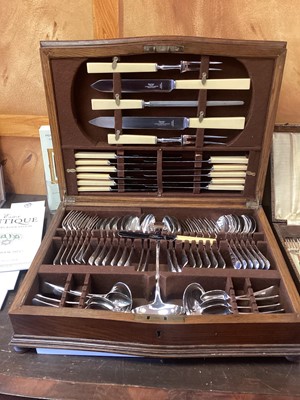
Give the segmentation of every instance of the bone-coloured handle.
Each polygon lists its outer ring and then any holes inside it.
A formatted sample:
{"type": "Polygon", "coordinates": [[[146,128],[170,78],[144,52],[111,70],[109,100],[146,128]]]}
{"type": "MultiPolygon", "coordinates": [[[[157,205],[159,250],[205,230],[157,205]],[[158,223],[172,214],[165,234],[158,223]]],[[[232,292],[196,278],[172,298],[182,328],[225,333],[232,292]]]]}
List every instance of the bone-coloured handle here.
{"type": "Polygon", "coordinates": [[[119,62],[115,64],[107,62],[88,62],[87,65],[87,73],[114,73],[137,72],[156,72],[157,68],[156,63],[125,63],[119,62]]]}
{"type": "Polygon", "coordinates": [[[216,185],[229,184],[233,185],[240,184],[244,185],[245,183],[245,178],[236,178],[228,177],[230,178],[220,177],[215,177],[211,179],[210,185],[216,185]]]}
{"type": "Polygon", "coordinates": [[[98,180],[98,179],[103,180],[107,180],[111,179],[111,178],[110,174],[102,173],[79,173],[75,176],[77,176],[77,179],[98,180]]]}
{"type": "Polygon", "coordinates": [[[223,191],[243,191],[244,189],[244,185],[233,185],[209,184],[207,187],[208,190],[223,191]]]}
{"type": "Polygon", "coordinates": [[[79,187],[78,188],[78,192],[108,192],[112,190],[110,186],[102,186],[104,187],[98,186],[100,187],[92,186],[81,186],[79,187]]]}
{"type": "Polygon", "coordinates": [[[75,159],[87,159],[91,158],[102,159],[115,159],[116,157],[116,153],[114,152],[97,152],[99,151],[93,152],[76,152],[75,155],[75,159]]]}
{"type": "Polygon", "coordinates": [[[78,180],[77,183],[78,186],[106,186],[104,187],[110,186],[114,186],[118,184],[113,180],[109,179],[110,180],[78,180]]]}
{"type": "Polygon", "coordinates": [[[213,164],[212,171],[246,171],[247,169],[247,165],[239,164],[213,164]]]}
{"type": "Polygon", "coordinates": [[[114,145],[123,144],[135,144],[139,145],[148,144],[157,144],[157,138],[156,136],[140,135],[120,135],[119,138],[116,138],[115,134],[107,134],[108,144],[116,144],[114,145]]]}
{"type": "Polygon", "coordinates": [[[245,123],[245,117],[214,117],[210,118],[203,118],[203,121],[198,118],[190,118],[189,121],[189,128],[193,128],[214,129],[244,129],[245,123]]]}
{"type": "Polygon", "coordinates": [[[232,164],[230,163],[237,164],[248,164],[248,158],[245,156],[211,156],[210,158],[210,162],[215,164],[218,163],[225,163],[232,164]]]}
{"type": "Polygon", "coordinates": [[[127,109],[140,109],[144,108],[144,101],[139,99],[122,99],[117,103],[115,99],[92,99],[91,102],[92,110],[106,110],[127,109]]]}
{"type": "Polygon", "coordinates": [[[202,82],[202,80],[175,80],[176,89],[186,89],[209,90],[248,90],[250,87],[250,78],[240,78],[238,79],[207,79],[205,83],[202,82]]]}
{"type": "Polygon", "coordinates": [[[80,167],[76,167],[76,172],[117,172],[117,171],[116,167],[112,166],[78,166],[80,167]]]}
{"type": "Polygon", "coordinates": [[[209,173],[210,178],[211,177],[219,177],[244,178],[246,177],[246,171],[238,171],[240,170],[234,171],[223,171],[225,170],[217,171],[214,170],[209,173]]]}
{"type": "Polygon", "coordinates": [[[75,165],[80,165],[78,166],[86,165],[84,166],[91,165],[110,165],[110,161],[109,160],[101,159],[80,159],[75,161],[75,165]]]}

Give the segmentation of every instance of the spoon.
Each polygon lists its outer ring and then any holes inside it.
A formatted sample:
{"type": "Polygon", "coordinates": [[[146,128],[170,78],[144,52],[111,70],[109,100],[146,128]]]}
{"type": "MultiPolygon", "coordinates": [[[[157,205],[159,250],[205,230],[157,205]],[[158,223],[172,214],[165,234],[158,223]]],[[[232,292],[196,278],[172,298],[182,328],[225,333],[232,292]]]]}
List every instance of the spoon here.
{"type": "Polygon", "coordinates": [[[137,307],[132,310],[133,313],[151,315],[177,315],[184,314],[184,308],[178,305],[170,303],[164,303],[161,298],[160,283],[159,284],[160,278],[159,264],[160,246],[160,242],[158,239],[156,242],[156,272],[155,277],[156,281],[154,301],[151,303],[137,307]]]}
{"type": "MultiPolygon", "coordinates": [[[[104,297],[100,298],[99,297],[95,299],[92,297],[88,299],[88,300],[85,304],[85,308],[94,308],[113,311],[123,311],[122,307],[117,307],[112,301],[104,297]]],[[[55,307],[58,308],[59,306],[60,300],[58,299],[52,298],[38,294],[32,299],[32,305],[45,306],[55,307]]],[[[75,305],[79,305],[79,302],[71,301],[66,301],[66,304],[69,305],[73,306],[75,305]]]]}
{"type": "MultiPolygon", "coordinates": [[[[129,288],[125,283],[121,282],[117,282],[111,289],[108,293],[104,294],[93,294],[89,293],[86,297],[92,299],[96,301],[95,299],[101,299],[105,298],[109,301],[116,304],[116,306],[121,307],[125,307],[132,305],[132,297],[131,292],[129,288]]],[[[64,292],[64,288],[61,286],[53,284],[48,282],[44,282],[44,286],[52,289],[52,293],[56,295],[60,295],[64,292]]],[[[74,296],[80,297],[82,295],[82,291],[70,290],[67,293],[74,296]]]]}

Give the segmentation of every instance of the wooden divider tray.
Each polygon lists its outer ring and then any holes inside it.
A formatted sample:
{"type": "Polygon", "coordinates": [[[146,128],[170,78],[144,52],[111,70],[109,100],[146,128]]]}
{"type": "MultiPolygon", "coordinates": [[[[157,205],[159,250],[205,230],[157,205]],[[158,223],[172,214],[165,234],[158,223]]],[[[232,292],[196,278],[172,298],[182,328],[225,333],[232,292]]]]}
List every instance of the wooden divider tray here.
{"type": "Polygon", "coordinates": [[[156,37],[84,42],[43,42],[40,48],[58,179],[62,201],[9,312],[14,331],[11,344],[17,347],[77,349],[151,357],[252,356],[298,356],[300,352],[299,296],[261,205],[286,49],[283,42],[234,41],[186,37],[156,37]],[[172,314],[157,308],[151,313],[146,306],[156,301],[158,292],[163,303],[172,304],[172,314]],[[115,303],[115,294],[103,297],[117,282],[122,282],[121,303],[115,303]]]}

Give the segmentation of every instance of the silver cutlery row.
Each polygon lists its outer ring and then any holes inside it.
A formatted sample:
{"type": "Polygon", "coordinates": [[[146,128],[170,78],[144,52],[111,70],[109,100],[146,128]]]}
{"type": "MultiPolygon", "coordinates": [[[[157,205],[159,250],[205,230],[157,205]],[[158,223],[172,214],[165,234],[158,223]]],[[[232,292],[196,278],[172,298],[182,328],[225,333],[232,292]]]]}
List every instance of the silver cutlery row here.
{"type": "MultiPolygon", "coordinates": [[[[188,285],[184,290],[182,300],[183,307],[181,307],[182,313],[189,315],[220,314],[223,315],[233,314],[235,310],[240,314],[247,314],[255,312],[268,314],[273,313],[281,313],[285,311],[280,302],[278,286],[273,285],[253,293],[251,297],[247,295],[233,296],[231,298],[225,290],[217,289],[205,291],[203,287],[198,283],[195,282],[188,285]]],[[[117,312],[138,312],[140,307],[133,308],[133,299],[131,291],[128,285],[122,282],[118,282],[114,284],[110,291],[104,294],[92,293],[83,294],[83,292],[76,290],[67,290],[63,287],[49,282],[44,282],[41,286],[41,293],[36,293],[32,299],[32,304],[38,306],[45,306],[58,308],[62,306],[69,307],[78,307],[87,309],[91,308],[117,312]],[[74,297],[74,300],[62,300],[62,293],[74,297]],[[81,303],[79,298],[82,298],[81,303]]]]}
{"type": "MultiPolygon", "coordinates": [[[[166,245],[163,246],[162,251],[164,259],[169,271],[174,272],[181,272],[185,268],[228,268],[232,267],[235,269],[270,269],[270,262],[259,249],[253,240],[222,240],[219,245],[215,240],[213,243],[207,242],[177,243],[173,241],[166,241],[166,245]]],[[[140,272],[149,270],[149,266],[154,264],[154,257],[155,253],[153,245],[154,241],[150,239],[129,239],[114,237],[98,238],[93,238],[87,236],[81,240],[71,235],[68,239],[62,239],[62,243],[53,261],[53,265],[71,265],[80,264],[100,266],[110,266],[123,267],[136,266],[136,270],[140,272]]]]}
{"type": "MultiPolygon", "coordinates": [[[[172,234],[196,233],[206,237],[209,236],[215,237],[218,233],[233,233],[250,234],[256,232],[256,222],[253,216],[229,214],[223,215],[216,219],[204,217],[197,217],[179,218],[167,215],[162,218],[162,222],[164,226],[164,230],[172,234]]],[[[71,234],[89,233],[93,230],[103,231],[107,232],[111,231],[115,232],[119,230],[128,231],[135,231],[148,232],[153,230],[153,224],[159,220],[153,214],[129,215],[105,217],[101,217],[97,215],[90,215],[82,211],[74,210],[68,212],[62,222],[61,227],[64,231],[66,235],[71,234]]]]}

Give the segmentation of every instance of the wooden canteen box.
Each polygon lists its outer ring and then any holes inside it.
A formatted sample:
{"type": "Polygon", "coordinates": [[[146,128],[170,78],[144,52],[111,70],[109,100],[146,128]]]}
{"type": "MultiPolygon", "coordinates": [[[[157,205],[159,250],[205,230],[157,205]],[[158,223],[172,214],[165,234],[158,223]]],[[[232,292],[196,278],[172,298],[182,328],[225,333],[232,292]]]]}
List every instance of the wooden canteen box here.
{"type": "Polygon", "coordinates": [[[16,296],[9,313],[14,332],[11,344],[21,348],[52,348],[101,351],[118,354],[152,357],[276,356],[297,357],[300,353],[300,302],[299,295],[261,204],[286,53],[286,42],[224,40],[189,37],[150,37],[98,41],[41,43],[41,57],[56,164],[62,202],[47,231],[40,248],[16,296]]]}

